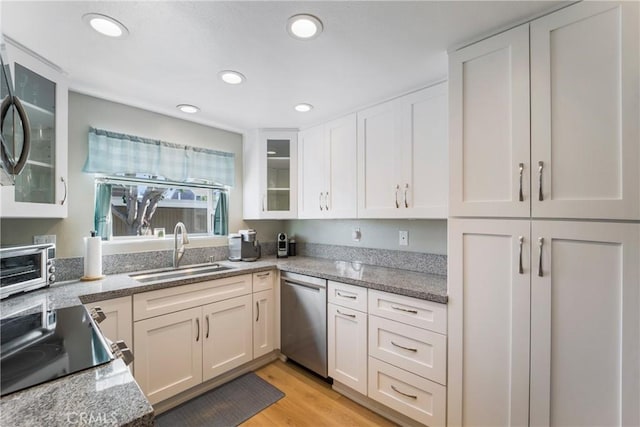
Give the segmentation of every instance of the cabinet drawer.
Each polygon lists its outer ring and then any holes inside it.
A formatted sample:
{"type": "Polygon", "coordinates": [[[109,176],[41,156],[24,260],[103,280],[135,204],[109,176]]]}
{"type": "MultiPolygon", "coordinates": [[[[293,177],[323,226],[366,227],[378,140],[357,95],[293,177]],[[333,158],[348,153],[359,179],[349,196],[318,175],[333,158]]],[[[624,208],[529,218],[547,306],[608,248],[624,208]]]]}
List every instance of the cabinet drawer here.
{"type": "Polygon", "coordinates": [[[446,336],[426,330],[375,316],[369,316],[369,355],[441,384],[446,384],[446,336]]]}
{"type": "Polygon", "coordinates": [[[134,321],[152,317],[231,298],[252,293],[252,278],[250,274],[236,276],[168,288],[133,295],[133,303],[134,321]]]}
{"type": "Polygon", "coordinates": [[[257,292],[273,289],[274,279],[274,272],[272,269],[271,271],[257,272],[252,274],[253,280],[253,293],[257,292]]]}
{"type": "Polygon", "coordinates": [[[446,418],[446,387],[423,378],[369,356],[368,396],[373,399],[419,422],[429,426],[444,426],[446,418]]]}
{"type": "Polygon", "coordinates": [[[328,281],[328,302],[341,306],[354,309],[366,313],[367,311],[367,288],[342,283],[333,281],[328,281]]]}
{"type": "Polygon", "coordinates": [[[369,290],[368,295],[368,304],[369,314],[373,314],[377,316],[386,318],[443,334],[446,334],[447,328],[447,310],[446,305],[420,299],[373,290],[369,290]]]}

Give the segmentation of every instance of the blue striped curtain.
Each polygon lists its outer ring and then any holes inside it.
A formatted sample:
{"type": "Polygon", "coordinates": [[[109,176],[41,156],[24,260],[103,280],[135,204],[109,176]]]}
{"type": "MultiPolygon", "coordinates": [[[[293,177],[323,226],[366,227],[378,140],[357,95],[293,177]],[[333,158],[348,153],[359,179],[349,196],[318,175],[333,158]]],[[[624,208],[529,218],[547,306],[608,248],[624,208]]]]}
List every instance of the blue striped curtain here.
{"type": "Polygon", "coordinates": [[[106,175],[129,174],[147,174],[163,177],[170,181],[185,182],[189,180],[203,181],[207,183],[233,186],[235,175],[235,154],[213,150],[170,143],[158,140],[153,140],[94,128],[90,128],[88,135],[88,154],[83,171],[89,173],[101,173],[106,175]]]}

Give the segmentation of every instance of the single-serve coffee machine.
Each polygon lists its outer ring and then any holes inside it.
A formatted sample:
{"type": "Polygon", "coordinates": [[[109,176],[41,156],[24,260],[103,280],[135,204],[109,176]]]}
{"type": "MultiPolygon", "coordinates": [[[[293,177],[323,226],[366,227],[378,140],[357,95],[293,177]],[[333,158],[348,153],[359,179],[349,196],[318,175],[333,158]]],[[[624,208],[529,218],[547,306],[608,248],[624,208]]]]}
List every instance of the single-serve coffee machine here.
{"type": "Polygon", "coordinates": [[[229,261],[254,261],[260,258],[261,254],[261,248],[256,236],[256,232],[253,228],[246,230],[241,230],[237,233],[233,233],[228,235],[229,247],[229,261]]]}

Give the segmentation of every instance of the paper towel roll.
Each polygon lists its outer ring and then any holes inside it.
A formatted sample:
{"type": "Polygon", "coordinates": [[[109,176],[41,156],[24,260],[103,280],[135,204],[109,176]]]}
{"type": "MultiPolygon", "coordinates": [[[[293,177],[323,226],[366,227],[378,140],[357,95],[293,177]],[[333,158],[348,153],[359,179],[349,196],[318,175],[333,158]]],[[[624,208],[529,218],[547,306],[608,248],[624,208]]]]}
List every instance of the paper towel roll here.
{"type": "Polygon", "coordinates": [[[85,237],[84,240],[85,245],[84,262],[84,277],[89,279],[94,278],[100,278],[102,275],[102,262],[101,241],[101,237],[97,236],[98,237],[85,237]]]}

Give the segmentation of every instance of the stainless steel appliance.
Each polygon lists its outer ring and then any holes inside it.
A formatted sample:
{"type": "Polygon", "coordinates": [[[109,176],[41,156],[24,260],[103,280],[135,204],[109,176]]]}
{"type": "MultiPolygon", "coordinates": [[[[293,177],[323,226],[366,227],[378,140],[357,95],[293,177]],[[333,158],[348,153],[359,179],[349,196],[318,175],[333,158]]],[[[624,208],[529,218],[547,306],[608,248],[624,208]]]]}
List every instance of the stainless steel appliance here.
{"type": "Polygon", "coordinates": [[[3,318],[0,322],[0,360],[1,382],[0,387],[2,396],[96,366],[109,362],[113,357],[109,344],[103,337],[85,307],[81,305],[53,310],[47,309],[46,299],[42,303],[35,305],[3,318]]]}
{"type": "Polygon", "coordinates": [[[260,258],[261,254],[261,248],[257,238],[256,230],[251,229],[246,230],[241,230],[237,233],[231,234],[228,236],[229,244],[229,261],[254,261],[260,258]]]}
{"type": "Polygon", "coordinates": [[[277,236],[277,257],[279,258],[288,256],[288,251],[289,251],[288,247],[288,243],[287,234],[285,233],[279,233],[277,236]]]}
{"type": "Polygon", "coordinates": [[[0,299],[4,298],[17,293],[29,291],[48,286],[55,282],[55,244],[45,244],[22,246],[8,247],[0,249],[0,299]]]}
{"type": "Polygon", "coordinates": [[[0,59],[1,65],[0,96],[2,100],[0,108],[0,185],[14,185],[14,177],[20,174],[26,165],[29,156],[31,140],[29,119],[20,100],[15,94],[11,75],[9,62],[7,58],[5,45],[0,33],[0,59]]]}
{"type": "Polygon", "coordinates": [[[328,376],[327,355],[327,313],[326,309],[327,301],[327,280],[288,272],[282,272],[281,277],[281,352],[290,359],[313,371],[324,378],[328,376]]]}

